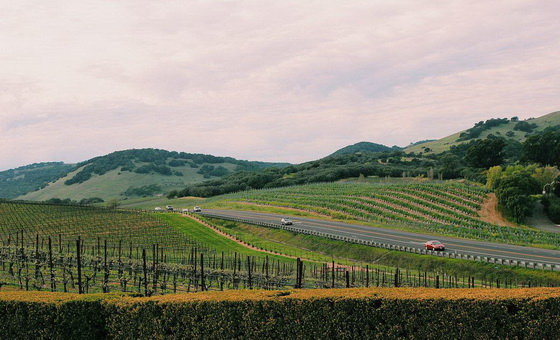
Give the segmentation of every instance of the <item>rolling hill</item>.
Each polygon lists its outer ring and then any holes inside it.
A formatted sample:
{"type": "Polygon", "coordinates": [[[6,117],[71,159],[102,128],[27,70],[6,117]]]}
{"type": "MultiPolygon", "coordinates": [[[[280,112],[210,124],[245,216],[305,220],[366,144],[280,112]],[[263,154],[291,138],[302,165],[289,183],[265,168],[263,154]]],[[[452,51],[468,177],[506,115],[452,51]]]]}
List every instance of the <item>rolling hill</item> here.
{"type": "Polygon", "coordinates": [[[508,139],[515,140],[521,143],[527,138],[530,133],[541,131],[550,126],[560,125],[560,110],[537,118],[532,118],[525,120],[519,120],[514,117],[511,119],[492,119],[475,124],[475,127],[465,130],[456,133],[438,140],[433,141],[429,141],[425,143],[415,144],[404,149],[406,153],[415,152],[413,153],[436,154],[449,150],[453,146],[458,145],[473,139],[484,138],[491,134],[497,136],[504,137],[508,139]],[[473,135],[472,132],[476,132],[478,126],[480,133],[476,138],[468,138],[469,134],[473,135]],[[497,123],[499,124],[486,124],[489,122],[497,123]]]}
{"type": "Polygon", "coordinates": [[[15,198],[26,193],[39,190],[48,185],[48,183],[56,180],[64,176],[76,166],[69,164],[65,164],[62,162],[47,162],[45,163],[36,163],[0,172],[0,198],[15,198]]]}
{"type": "Polygon", "coordinates": [[[390,147],[383,145],[375,143],[367,142],[360,142],[355,144],[344,147],[336,151],[328,157],[332,156],[348,154],[359,152],[376,152],[391,151],[398,150],[401,148],[395,147],[390,147]]]}
{"type": "Polygon", "coordinates": [[[253,188],[274,187],[326,181],[334,181],[362,174],[366,176],[423,176],[432,168],[442,173],[445,178],[456,178],[447,174],[443,166],[434,158],[418,156],[437,154],[448,150],[453,146],[494,135],[521,143],[530,135],[551,126],[560,125],[560,110],[541,117],[522,120],[515,118],[495,118],[476,123],[473,127],[438,140],[428,140],[412,144],[404,149],[368,142],[360,142],[340,149],[321,159],[300,164],[254,162],[225,157],[151,149],[134,149],[115,152],[76,164],[50,163],[40,163],[0,172],[0,198],[32,200],[47,200],[51,198],[68,198],[75,200],[98,197],[104,200],[115,198],[121,199],[162,195],[175,192],[180,196],[188,195],[209,196],[253,188]],[[401,151],[416,153],[416,157],[408,157],[401,151]],[[273,167],[277,169],[261,171],[273,167]]]}
{"type": "MultiPolygon", "coordinates": [[[[107,155],[98,157],[73,165],[55,163],[59,170],[56,175],[46,176],[44,180],[37,180],[34,186],[10,195],[6,193],[3,197],[40,201],[52,198],[68,198],[79,201],[85,198],[98,197],[104,200],[115,198],[122,199],[133,197],[151,196],[165,193],[171,190],[183,188],[188,184],[199,183],[209,179],[215,179],[240,170],[255,171],[274,166],[283,167],[286,163],[270,163],[239,160],[229,157],[218,157],[210,155],[185,153],[154,149],[134,149],[114,152],[107,155]]],[[[8,170],[0,174],[16,173],[23,179],[27,175],[19,170],[8,170]]],[[[37,169],[50,169],[45,165],[37,169]]],[[[16,180],[12,174],[12,181],[16,180]]]]}

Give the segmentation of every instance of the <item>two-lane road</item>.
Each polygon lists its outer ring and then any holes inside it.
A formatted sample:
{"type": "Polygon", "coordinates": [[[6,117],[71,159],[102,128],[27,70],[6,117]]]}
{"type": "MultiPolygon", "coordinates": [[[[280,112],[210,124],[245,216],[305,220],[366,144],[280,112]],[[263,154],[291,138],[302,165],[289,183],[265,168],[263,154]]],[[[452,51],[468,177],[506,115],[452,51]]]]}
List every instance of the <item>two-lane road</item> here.
{"type": "Polygon", "coordinates": [[[510,245],[445,237],[436,237],[428,235],[347,223],[275,214],[243,211],[204,209],[201,214],[241,219],[262,223],[280,224],[281,217],[290,217],[297,228],[314,231],[336,236],[342,236],[362,240],[395,245],[396,246],[416,248],[422,249],[426,240],[437,239],[446,245],[446,251],[463,255],[486,257],[514,261],[521,261],[529,263],[543,263],[560,267],[560,251],[510,245]]]}

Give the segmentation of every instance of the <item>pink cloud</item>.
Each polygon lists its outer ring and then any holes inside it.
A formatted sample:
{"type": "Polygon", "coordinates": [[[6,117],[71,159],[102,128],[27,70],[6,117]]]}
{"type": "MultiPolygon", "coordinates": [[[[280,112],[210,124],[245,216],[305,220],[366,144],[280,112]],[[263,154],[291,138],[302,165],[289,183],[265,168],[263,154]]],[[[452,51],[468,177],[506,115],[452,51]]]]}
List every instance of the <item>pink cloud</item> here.
{"type": "Polygon", "coordinates": [[[0,169],[46,160],[77,161],[124,148],[153,147],[190,152],[200,152],[258,160],[300,162],[325,156],[340,147],[364,140],[391,145],[403,145],[426,138],[439,138],[471,126],[476,121],[497,117],[532,117],[559,110],[560,73],[555,56],[560,53],[560,25],[556,19],[560,4],[555,1],[461,1],[430,4],[416,2],[268,1],[173,1],[159,3],[145,1],[123,2],[101,1],[87,4],[61,0],[42,5],[30,2],[0,4],[3,15],[0,30],[0,169]]]}

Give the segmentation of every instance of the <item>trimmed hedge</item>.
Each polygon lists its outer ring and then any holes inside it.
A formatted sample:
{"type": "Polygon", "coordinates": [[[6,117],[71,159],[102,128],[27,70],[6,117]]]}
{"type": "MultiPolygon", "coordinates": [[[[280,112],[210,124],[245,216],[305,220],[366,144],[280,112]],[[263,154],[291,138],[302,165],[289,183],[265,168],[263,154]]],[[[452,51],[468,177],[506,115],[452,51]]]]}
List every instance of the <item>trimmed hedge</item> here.
{"type": "Polygon", "coordinates": [[[71,294],[49,293],[28,294],[18,293],[0,293],[0,335],[2,339],[253,339],[419,339],[436,338],[459,339],[557,339],[560,322],[560,289],[497,290],[483,289],[450,289],[440,290],[418,289],[352,289],[348,290],[317,290],[282,292],[267,291],[224,293],[222,297],[214,292],[145,298],[109,295],[79,296],[71,294]]]}

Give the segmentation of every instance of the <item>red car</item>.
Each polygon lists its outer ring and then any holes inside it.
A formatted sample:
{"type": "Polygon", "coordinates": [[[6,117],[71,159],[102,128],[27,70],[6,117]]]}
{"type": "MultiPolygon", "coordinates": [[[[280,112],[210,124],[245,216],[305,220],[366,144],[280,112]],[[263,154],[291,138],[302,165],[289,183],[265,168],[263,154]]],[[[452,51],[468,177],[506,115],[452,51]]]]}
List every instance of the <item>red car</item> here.
{"type": "Polygon", "coordinates": [[[443,244],[439,241],[436,240],[426,241],[425,246],[426,250],[445,250],[445,245],[443,244]]]}

